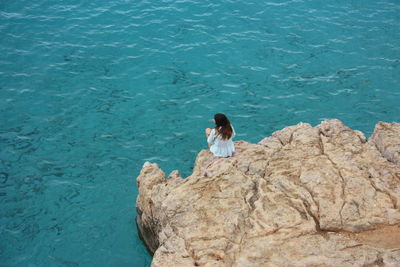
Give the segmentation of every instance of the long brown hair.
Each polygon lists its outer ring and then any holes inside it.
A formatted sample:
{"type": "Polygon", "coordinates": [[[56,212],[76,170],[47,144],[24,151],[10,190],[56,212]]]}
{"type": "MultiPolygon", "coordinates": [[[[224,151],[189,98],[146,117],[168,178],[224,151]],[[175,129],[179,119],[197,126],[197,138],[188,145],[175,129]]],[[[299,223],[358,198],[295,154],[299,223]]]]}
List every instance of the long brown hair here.
{"type": "Polygon", "coordinates": [[[233,130],[230,123],[229,119],[223,114],[222,113],[218,113],[214,115],[215,124],[216,124],[215,130],[220,134],[223,140],[227,140],[228,139],[232,136],[233,130]]]}

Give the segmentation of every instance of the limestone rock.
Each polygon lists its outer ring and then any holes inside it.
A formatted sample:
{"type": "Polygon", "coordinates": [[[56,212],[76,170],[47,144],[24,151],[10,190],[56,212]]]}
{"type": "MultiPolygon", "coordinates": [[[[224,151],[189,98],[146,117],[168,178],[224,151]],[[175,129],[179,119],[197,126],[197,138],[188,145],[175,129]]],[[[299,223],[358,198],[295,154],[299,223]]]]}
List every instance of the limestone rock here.
{"type": "Polygon", "coordinates": [[[280,130],[256,144],[241,141],[235,142],[236,154],[229,158],[213,158],[208,150],[201,151],[197,157],[192,175],[184,179],[175,171],[167,178],[156,164],[146,163],[137,179],[139,191],[137,202],[139,230],[147,246],[154,254],[152,266],[400,266],[400,165],[399,160],[400,128],[398,123],[378,123],[372,137],[367,141],[362,132],[351,130],[338,120],[326,120],[316,127],[303,123],[280,130]]]}
{"type": "Polygon", "coordinates": [[[390,123],[379,122],[375,127],[374,135],[370,138],[369,142],[374,143],[384,158],[396,164],[400,164],[400,123],[394,123],[388,124],[390,123]]]}

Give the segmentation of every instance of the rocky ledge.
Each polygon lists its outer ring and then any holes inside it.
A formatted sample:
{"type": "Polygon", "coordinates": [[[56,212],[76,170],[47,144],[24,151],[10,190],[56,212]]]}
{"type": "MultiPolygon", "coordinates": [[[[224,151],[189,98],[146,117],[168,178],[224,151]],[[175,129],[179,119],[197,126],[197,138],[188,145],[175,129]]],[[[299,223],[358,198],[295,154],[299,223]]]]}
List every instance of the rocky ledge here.
{"type": "Polygon", "coordinates": [[[400,124],[379,122],[376,126],[373,136],[367,140],[361,132],[348,128],[338,120],[326,120],[316,127],[303,123],[280,130],[256,144],[240,141],[235,143],[237,151],[234,157],[213,159],[209,151],[203,150],[198,155],[192,175],[183,180],[176,170],[167,177],[157,165],[146,162],[137,180],[139,191],[137,202],[138,215],[137,222],[145,244],[154,255],[152,266],[400,266],[400,124]]]}

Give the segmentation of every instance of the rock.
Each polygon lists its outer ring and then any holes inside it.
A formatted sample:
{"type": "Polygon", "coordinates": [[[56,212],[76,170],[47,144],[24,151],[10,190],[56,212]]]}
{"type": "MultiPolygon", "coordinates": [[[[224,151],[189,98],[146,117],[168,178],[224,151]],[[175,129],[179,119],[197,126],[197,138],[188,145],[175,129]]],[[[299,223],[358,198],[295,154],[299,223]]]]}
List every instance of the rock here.
{"type": "Polygon", "coordinates": [[[375,126],[375,130],[373,136],[369,140],[373,145],[374,143],[376,147],[380,152],[387,160],[396,164],[400,164],[400,123],[393,123],[389,124],[389,123],[380,122],[375,126]]]}
{"type": "Polygon", "coordinates": [[[139,230],[149,250],[154,252],[152,266],[400,266],[400,202],[399,123],[378,123],[372,137],[367,141],[362,132],[351,130],[338,120],[326,120],[316,127],[303,123],[280,130],[256,144],[241,141],[235,142],[236,154],[229,158],[213,158],[208,150],[201,151],[197,157],[192,175],[184,179],[175,171],[167,178],[156,164],[145,163],[137,179],[139,191],[137,202],[139,230]]]}

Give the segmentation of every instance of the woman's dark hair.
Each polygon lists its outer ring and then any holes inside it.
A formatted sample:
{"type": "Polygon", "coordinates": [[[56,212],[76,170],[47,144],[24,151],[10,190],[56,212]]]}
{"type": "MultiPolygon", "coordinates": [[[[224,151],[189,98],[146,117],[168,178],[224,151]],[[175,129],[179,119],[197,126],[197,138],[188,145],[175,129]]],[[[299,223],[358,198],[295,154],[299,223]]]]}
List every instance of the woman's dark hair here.
{"type": "Polygon", "coordinates": [[[225,139],[229,139],[232,135],[232,133],[233,131],[229,120],[225,115],[221,113],[218,113],[214,115],[214,118],[216,126],[215,128],[218,133],[221,134],[222,139],[227,140],[225,139]]]}

